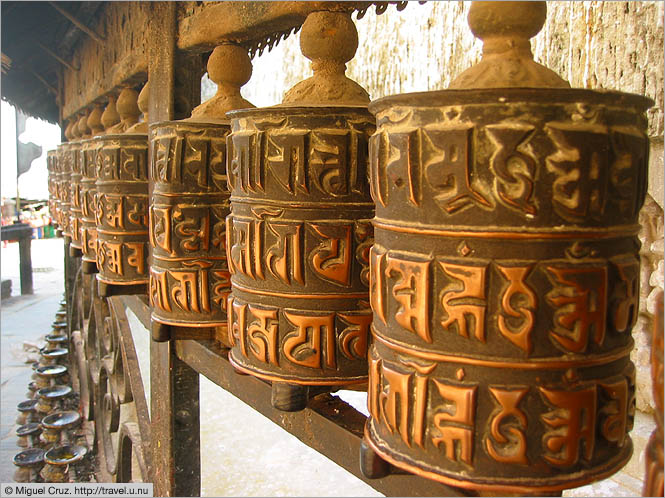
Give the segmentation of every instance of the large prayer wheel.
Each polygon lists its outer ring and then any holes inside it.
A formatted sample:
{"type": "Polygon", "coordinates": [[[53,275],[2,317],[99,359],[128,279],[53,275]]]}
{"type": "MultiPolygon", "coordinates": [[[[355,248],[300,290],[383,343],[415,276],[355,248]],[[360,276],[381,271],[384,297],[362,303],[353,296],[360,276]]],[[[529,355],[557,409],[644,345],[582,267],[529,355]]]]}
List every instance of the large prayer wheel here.
{"type": "MultiPolygon", "coordinates": [[[[229,191],[227,183],[226,139],[230,131],[229,119],[225,115],[226,111],[254,106],[240,96],[240,87],[250,79],[252,67],[246,49],[232,44],[224,44],[215,48],[208,60],[207,69],[211,79],[219,86],[217,94],[193,110],[191,117],[183,120],[158,123],[150,126],[152,183],[151,222],[151,241],[150,296],[152,307],[152,319],[154,323],[181,327],[178,333],[181,338],[192,334],[194,328],[215,327],[225,337],[227,297],[230,291],[230,276],[227,261],[225,226],[226,218],[229,213],[229,191]]],[[[171,335],[157,332],[168,328],[156,327],[153,332],[154,340],[167,340],[171,335]]]]}
{"type": "Polygon", "coordinates": [[[129,285],[144,292],[148,282],[148,256],[149,252],[148,225],[148,142],[146,132],[137,132],[132,127],[137,124],[140,111],[137,104],[138,94],[133,88],[127,87],[120,94],[116,105],[121,121],[107,130],[106,134],[95,138],[96,189],[97,201],[95,210],[97,239],[96,257],[98,270],[97,279],[100,283],[100,296],[129,292],[129,285]]]}
{"type": "Polygon", "coordinates": [[[79,139],[71,142],[68,152],[70,158],[71,168],[69,184],[70,192],[70,204],[69,219],[71,242],[70,250],[73,255],[80,256],[82,247],[81,242],[82,209],[81,190],[82,167],[81,154],[81,150],[84,139],[89,137],[89,130],[87,126],[87,115],[83,114],[78,122],[79,139]]]}
{"type": "Polygon", "coordinates": [[[114,285],[139,285],[148,283],[148,149],[147,136],[140,134],[108,134],[97,138],[97,171],[96,188],[97,196],[96,215],[98,280],[103,283],[114,285]]]}
{"type": "Polygon", "coordinates": [[[368,93],[344,75],[345,62],[351,59],[357,47],[357,33],[348,13],[317,12],[307,17],[300,36],[303,53],[313,61],[314,76],[289,90],[283,104],[274,107],[230,112],[232,132],[227,141],[227,161],[231,194],[231,214],[227,219],[227,248],[233,290],[228,304],[230,360],[238,370],[273,382],[273,406],[284,409],[302,408],[307,395],[298,394],[297,385],[343,385],[364,382],[367,377],[367,343],[371,313],[368,300],[368,251],[372,244],[371,219],[374,211],[367,180],[367,143],[376,126],[367,108],[368,93]],[[294,403],[281,399],[275,390],[287,384],[293,388],[294,403]]]}
{"type": "Polygon", "coordinates": [[[502,72],[503,59],[493,60],[495,80],[488,80],[484,60],[453,83],[459,89],[384,97],[369,105],[378,122],[370,144],[372,191],[376,203],[375,242],[370,259],[373,344],[370,351],[367,440],[375,452],[393,465],[456,487],[491,493],[550,493],[607,477],[622,467],[632,455],[631,430],[635,407],[635,370],[629,356],[634,343],[630,332],[637,318],[639,293],[638,214],[646,192],[648,152],[645,111],[653,102],[642,96],[614,92],[574,89],[531,60],[527,38],[538,32],[545,18],[544,4],[534,2],[508,8],[501,1],[471,6],[470,21],[474,33],[496,44],[484,54],[491,58],[498,51],[521,59],[522,71],[502,72]],[[509,19],[522,19],[526,26],[508,29],[505,53],[480,18],[497,25],[509,19]]]}
{"type": "Polygon", "coordinates": [[[97,230],[95,213],[96,207],[96,181],[98,165],[97,158],[97,153],[100,146],[97,138],[82,141],[80,151],[81,176],[80,183],[81,221],[81,229],[80,227],[81,239],[82,261],[89,266],[96,265],[97,230]]]}

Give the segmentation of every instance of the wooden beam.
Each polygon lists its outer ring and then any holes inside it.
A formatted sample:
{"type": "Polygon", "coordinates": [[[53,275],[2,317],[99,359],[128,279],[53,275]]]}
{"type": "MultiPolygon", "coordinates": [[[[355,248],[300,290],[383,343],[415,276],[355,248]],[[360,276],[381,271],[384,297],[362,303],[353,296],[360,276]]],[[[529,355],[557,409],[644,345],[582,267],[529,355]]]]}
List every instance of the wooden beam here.
{"type": "Polygon", "coordinates": [[[47,82],[42,76],[32,69],[30,68],[26,68],[29,72],[35,76],[49,91],[55,95],[58,100],[59,96],[57,89],[47,82]]]}
{"type": "Polygon", "coordinates": [[[202,10],[182,20],[179,25],[177,48],[184,51],[199,53],[209,51],[224,41],[229,40],[243,43],[260,40],[272,34],[284,32],[301,25],[309,13],[320,10],[330,10],[351,12],[356,9],[367,8],[372,2],[349,1],[345,2],[317,1],[301,2],[282,1],[254,2],[226,1],[215,3],[204,3],[202,10]]]}
{"type": "Polygon", "coordinates": [[[34,41],[42,50],[62,64],[68,68],[73,71],[78,71],[81,67],[76,67],[57,54],[47,47],[38,41],[34,41]]]}
{"type": "Polygon", "coordinates": [[[70,13],[60,6],[55,2],[50,1],[49,4],[61,14],[74,24],[78,28],[89,36],[99,44],[103,44],[105,40],[99,35],[70,13]]]}

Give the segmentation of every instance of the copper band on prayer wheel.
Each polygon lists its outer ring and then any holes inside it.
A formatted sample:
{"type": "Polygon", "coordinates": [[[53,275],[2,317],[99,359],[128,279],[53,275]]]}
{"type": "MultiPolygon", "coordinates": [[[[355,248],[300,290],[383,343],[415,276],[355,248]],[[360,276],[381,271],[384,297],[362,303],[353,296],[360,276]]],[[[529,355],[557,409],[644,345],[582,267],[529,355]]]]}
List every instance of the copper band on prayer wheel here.
{"type": "Polygon", "coordinates": [[[97,172],[96,187],[97,197],[96,212],[98,280],[106,284],[125,285],[148,284],[148,169],[147,164],[148,148],[146,135],[111,134],[95,138],[97,145],[97,172]]]}

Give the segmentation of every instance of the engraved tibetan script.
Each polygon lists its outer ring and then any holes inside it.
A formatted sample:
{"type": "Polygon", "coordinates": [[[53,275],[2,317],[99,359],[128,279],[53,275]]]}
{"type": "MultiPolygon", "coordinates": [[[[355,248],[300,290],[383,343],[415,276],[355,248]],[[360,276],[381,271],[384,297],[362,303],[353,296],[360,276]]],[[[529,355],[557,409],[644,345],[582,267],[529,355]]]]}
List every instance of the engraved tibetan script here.
{"type": "Polygon", "coordinates": [[[493,459],[502,463],[529,464],[526,456],[527,442],[525,433],[528,423],[526,415],[518,406],[527,393],[529,389],[525,388],[504,389],[496,387],[489,387],[490,391],[500,406],[500,411],[495,411],[491,420],[490,431],[485,441],[487,452],[493,459]],[[510,423],[514,419],[518,424],[510,423]]]}
{"type": "Polygon", "coordinates": [[[392,292],[395,299],[399,303],[399,308],[395,315],[395,319],[399,325],[408,330],[415,333],[428,343],[432,342],[429,323],[429,260],[410,260],[399,258],[395,254],[387,253],[385,275],[389,278],[399,275],[399,280],[392,286],[392,292]]]}
{"type": "Polygon", "coordinates": [[[586,350],[588,345],[588,337],[593,329],[593,341],[600,346],[604,341],[606,325],[607,285],[608,281],[607,268],[603,266],[568,267],[556,266],[547,266],[548,275],[555,287],[546,296],[547,301],[554,307],[554,326],[550,334],[557,344],[572,352],[582,352],[586,350]]]}
{"type": "Polygon", "coordinates": [[[581,126],[564,123],[548,123],[546,129],[557,150],[546,158],[547,169],[556,176],[552,186],[552,201],[556,212],[565,219],[573,221],[581,221],[589,218],[600,220],[603,214],[607,200],[609,141],[607,131],[597,126],[581,126]]]}
{"type": "Polygon", "coordinates": [[[486,304],[485,300],[486,274],[487,265],[477,266],[462,265],[440,261],[438,262],[448,277],[454,280],[454,283],[446,287],[441,294],[441,300],[445,317],[441,323],[444,329],[448,330],[455,323],[459,335],[468,339],[470,330],[476,339],[485,342],[485,316],[486,304]]]}
{"type": "Polygon", "coordinates": [[[432,436],[432,442],[438,447],[443,444],[445,448],[445,456],[452,461],[461,461],[469,465],[472,465],[476,393],[477,386],[455,386],[433,379],[438,391],[444,402],[442,406],[434,412],[433,423],[441,436],[432,436]]]}
{"type": "Polygon", "coordinates": [[[540,391],[546,400],[553,406],[554,410],[542,415],[541,420],[552,429],[544,434],[543,441],[546,451],[544,455],[545,460],[553,465],[567,467],[578,462],[580,448],[583,444],[583,457],[587,462],[592,459],[595,443],[596,419],[596,387],[593,385],[583,389],[572,391],[566,391],[552,390],[540,387],[540,391]]]}

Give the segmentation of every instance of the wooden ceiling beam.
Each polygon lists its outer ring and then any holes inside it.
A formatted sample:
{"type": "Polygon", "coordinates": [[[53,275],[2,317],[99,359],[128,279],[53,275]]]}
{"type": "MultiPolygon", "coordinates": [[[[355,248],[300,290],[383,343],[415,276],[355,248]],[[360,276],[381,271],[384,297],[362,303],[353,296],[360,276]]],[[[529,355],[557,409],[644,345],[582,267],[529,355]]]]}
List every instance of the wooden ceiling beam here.
{"type": "Polygon", "coordinates": [[[62,64],[73,71],[78,71],[81,67],[76,67],[57,54],[47,47],[38,41],[34,41],[42,50],[62,64]]]}
{"type": "Polygon", "coordinates": [[[73,15],[59,5],[58,6],[57,2],[50,1],[49,4],[62,15],[68,19],[73,24],[79,29],[85,33],[89,36],[95,41],[100,44],[104,43],[104,38],[91,29],[73,15]]]}

